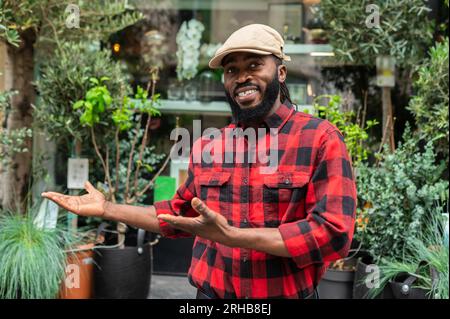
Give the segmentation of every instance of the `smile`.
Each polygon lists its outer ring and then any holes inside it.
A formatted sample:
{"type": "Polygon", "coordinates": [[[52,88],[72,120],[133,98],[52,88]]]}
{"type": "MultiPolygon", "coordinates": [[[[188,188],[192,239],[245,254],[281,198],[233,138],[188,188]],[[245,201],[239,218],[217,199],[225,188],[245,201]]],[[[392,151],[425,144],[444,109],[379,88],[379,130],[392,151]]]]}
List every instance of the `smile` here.
{"type": "Polygon", "coordinates": [[[242,92],[238,93],[237,96],[241,97],[246,96],[253,93],[257,92],[257,90],[255,89],[251,89],[253,90],[249,90],[242,92]]]}
{"type": "Polygon", "coordinates": [[[245,105],[249,106],[251,104],[255,103],[259,97],[259,92],[260,94],[259,88],[255,86],[250,87],[246,86],[248,87],[240,88],[236,90],[235,91],[235,96],[236,102],[240,104],[241,106],[245,105]]]}

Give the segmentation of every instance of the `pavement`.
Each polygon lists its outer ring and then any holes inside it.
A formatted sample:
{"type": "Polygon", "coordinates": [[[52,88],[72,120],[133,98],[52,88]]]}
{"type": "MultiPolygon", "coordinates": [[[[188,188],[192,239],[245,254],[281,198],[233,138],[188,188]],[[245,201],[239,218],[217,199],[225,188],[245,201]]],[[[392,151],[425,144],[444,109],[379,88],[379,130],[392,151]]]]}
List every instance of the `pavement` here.
{"type": "Polygon", "coordinates": [[[187,276],[156,275],[152,273],[151,281],[150,294],[148,299],[195,299],[197,290],[188,282],[187,276]]]}

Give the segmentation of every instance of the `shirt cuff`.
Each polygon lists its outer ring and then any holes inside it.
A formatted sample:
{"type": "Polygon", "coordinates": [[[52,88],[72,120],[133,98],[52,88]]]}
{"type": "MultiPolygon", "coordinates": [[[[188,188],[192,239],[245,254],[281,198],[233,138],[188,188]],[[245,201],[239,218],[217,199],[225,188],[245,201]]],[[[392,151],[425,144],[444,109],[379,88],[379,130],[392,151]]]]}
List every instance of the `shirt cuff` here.
{"type": "MultiPolygon", "coordinates": [[[[172,227],[166,222],[158,218],[159,222],[160,233],[163,237],[170,238],[181,238],[192,237],[192,235],[172,227]]],[[[156,212],[156,216],[163,214],[176,215],[173,210],[171,206],[171,200],[166,200],[164,201],[160,201],[153,204],[155,208],[156,212]]]]}
{"type": "Polygon", "coordinates": [[[302,268],[315,263],[323,263],[323,259],[316,240],[311,230],[311,227],[306,219],[301,221],[283,224],[278,227],[285,245],[289,253],[298,267],[302,268]]]}

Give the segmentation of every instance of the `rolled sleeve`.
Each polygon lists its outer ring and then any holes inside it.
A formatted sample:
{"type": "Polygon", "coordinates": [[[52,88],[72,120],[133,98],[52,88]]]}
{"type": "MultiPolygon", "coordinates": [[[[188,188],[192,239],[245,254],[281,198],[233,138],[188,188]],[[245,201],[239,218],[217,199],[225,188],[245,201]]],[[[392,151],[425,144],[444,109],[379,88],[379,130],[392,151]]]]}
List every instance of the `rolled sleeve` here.
{"type": "Polygon", "coordinates": [[[311,180],[307,187],[306,198],[306,209],[307,215],[305,219],[294,222],[282,224],[279,229],[286,247],[298,267],[302,268],[314,263],[326,263],[346,257],[353,237],[356,207],[356,187],[349,156],[341,134],[335,129],[329,133],[325,134],[319,150],[311,180]]]}
{"type": "MultiPolygon", "coordinates": [[[[194,176],[192,160],[192,156],[191,155],[189,166],[187,179],[178,189],[173,199],[161,201],[154,203],[157,217],[162,214],[168,214],[176,216],[193,217],[197,217],[198,213],[191,207],[191,201],[196,195],[194,181],[194,176]]],[[[159,224],[161,235],[168,238],[179,238],[192,237],[192,234],[180,230],[172,227],[166,222],[160,219],[159,224]]]]}

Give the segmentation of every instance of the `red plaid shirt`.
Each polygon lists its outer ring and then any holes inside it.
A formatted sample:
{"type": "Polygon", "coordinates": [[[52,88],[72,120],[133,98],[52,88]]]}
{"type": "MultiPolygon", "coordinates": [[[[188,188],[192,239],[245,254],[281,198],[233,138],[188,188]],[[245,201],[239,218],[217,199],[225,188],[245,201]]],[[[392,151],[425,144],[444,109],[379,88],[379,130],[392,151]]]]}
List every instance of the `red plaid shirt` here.
{"type": "MultiPolygon", "coordinates": [[[[189,281],[207,295],[219,298],[304,298],[312,294],[330,261],[336,260],[346,256],[353,236],[356,201],[356,191],[351,164],[342,136],[338,130],[328,122],[294,110],[292,105],[284,103],[265,122],[266,127],[278,129],[278,169],[270,174],[263,174],[259,168],[263,165],[246,160],[242,163],[216,163],[208,164],[204,161],[197,163],[192,161],[192,155],[202,151],[209,140],[203,138],[196,141],[191,156],[187,180],[177,191],[173,199],[155,203],[157,214],[170,214],[194,217],[198,216],[189,203],[193,197],[199,197],[212,209],[226,217],[230,225],[242,228],[277,227],[292,258],[274,256],[257,250],[228,247],[199,237],[195,237],[192,260],[189,272],[189,281]]],[[[170,238],[184,237],[192,235],[175,229],[161,220],[160,228],[163,235],[170,238]]],[[[248,152],[247,137],[238,135],[234,155],[248,152]]],[[[239,124],[231,124],[226,128],[237,128],[239,124]]]]}

